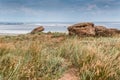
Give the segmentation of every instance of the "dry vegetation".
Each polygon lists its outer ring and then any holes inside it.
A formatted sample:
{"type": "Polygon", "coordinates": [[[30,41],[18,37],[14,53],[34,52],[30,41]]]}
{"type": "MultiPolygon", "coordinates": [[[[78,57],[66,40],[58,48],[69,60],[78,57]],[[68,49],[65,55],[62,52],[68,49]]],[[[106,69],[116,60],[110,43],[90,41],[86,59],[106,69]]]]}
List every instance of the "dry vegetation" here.
{"type": "Polygon", "coordinates": [[[80,80],[120,80],[120,36],[108,37],[98,37],[100,38],[94,37],[90,37],[80,38],[76,36],[71,37],[64,34],[58,33],[50,33],[48,34],[41,33],[32,35],[28,34],[26,35],[12,36],[1,36],[0,39],[0,80],[58,80],[64,76],[65,72],[69,71],[71,69],[75,69],[75,76],[80,80]]]}

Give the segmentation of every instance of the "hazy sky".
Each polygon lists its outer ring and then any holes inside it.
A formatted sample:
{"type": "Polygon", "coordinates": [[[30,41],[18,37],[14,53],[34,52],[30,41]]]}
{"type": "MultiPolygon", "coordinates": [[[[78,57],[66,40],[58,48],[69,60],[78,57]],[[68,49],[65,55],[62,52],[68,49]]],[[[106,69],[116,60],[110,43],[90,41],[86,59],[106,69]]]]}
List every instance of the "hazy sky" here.
{"type": "Polygon", "coordinates": [[[87,21],[120,21],[120,0],[0,0],[0,21],[5,22],[5,21],[10,22],[50,22],[48,21],[53,22],[70,22],[87,21]]]}

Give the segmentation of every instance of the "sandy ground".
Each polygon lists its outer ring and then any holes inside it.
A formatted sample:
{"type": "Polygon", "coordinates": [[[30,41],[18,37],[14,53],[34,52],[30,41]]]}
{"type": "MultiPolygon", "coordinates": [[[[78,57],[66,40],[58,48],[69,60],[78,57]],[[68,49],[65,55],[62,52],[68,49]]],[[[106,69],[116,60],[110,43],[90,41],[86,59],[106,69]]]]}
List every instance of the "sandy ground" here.
{"type": "Polygon", "coordinates": [[[76,69],[72,68],[70,69],[64,74],[63,75],[59,80],[79,80],[79,79],[76,74],[76,69]]]}

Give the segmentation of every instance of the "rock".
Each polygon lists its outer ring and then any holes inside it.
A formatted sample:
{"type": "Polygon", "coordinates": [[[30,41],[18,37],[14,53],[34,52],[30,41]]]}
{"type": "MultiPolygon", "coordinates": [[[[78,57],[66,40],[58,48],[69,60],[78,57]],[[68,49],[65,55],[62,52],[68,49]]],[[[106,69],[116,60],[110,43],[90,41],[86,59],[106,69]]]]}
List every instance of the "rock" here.
{"type": "Polygon", "coordinates": [[[111,28],[107,28],[103,26],[95,26],[96,36],[111,36],[116,34],[120,34],[120,30],[111,28]]]}
{"type": "Polygon", "coordinates": [[[120,30],[112,28],[108,30],[110,31],[108,32],[111,32],[115,34],[120,34],[120,30]]]}
{"type": "Polygon", "coordinates": [[[120,30],[111,28],[107,28],[103,26],[94,26],[94,24],[92,23],[86,22],[88,23],[79,23],[68,27],[69,35],[73,35],[84,36],[107,36],[105,37],[115,35],[117,34],[120,34],[120,30]]]}
{"type": "Polygon", "coordinates": [[[89,22],[86,22],[82,23],[78,23],[73,25],[73,26],[78,27],[84,27],[89,26],[94,27],[94,23],[89,22]]]}
{"type": "Polygon", "coordinates": [[[73,35],[84,36],[95,36],[95,28],[93,23],[79,23],[68,27],[69,35],[73,35]]]}
{"type": "Polygon", "coordinates": [[[106,27],[102,26],[95,26],[95,30],[96,36],[109,36],[113,33],[109,33],[109,31],[106,27]]]}
{"type": "Polygon", "coordinates": [[[31,33],[32,34],[38,33],[44,31],[44,27],[43,26],[39,26],[41,27],[38,27],[32,30],[31,33]]]}

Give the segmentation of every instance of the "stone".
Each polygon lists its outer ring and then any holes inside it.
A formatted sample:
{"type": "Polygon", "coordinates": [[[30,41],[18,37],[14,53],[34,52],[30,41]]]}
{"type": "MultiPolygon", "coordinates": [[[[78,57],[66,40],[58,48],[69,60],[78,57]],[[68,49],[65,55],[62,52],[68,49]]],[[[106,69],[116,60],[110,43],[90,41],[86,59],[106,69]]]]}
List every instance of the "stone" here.
{"type": "Polygon", "coordinates": [[[107,36],[112,34],[110,33],[109,33],[108,29],[106,27],[102,26],[95,26],[95,30],[96,36],[107,36]]]}
{"type": "Polygon", "coordinates": [[[75,24],[71,26],[68,27],[69,35],[73,35],[84,36],[95,36],[95,28],[93,23],[87,23],[89,22],[85,23],[81,23],[75,24]]]}
{"type": "Polygon", "coordinates": [[[69,35],[73,35],[84,36],[105,36],[103,37],[112,36],[118,34],[120,34],[120,30],[111,28],[109,28],[102,26],[95,26],[94,23],[87,22],[85,23],[81,23],[75,24],[71,26],[68,27],[69,35]]]}
{"type": "Polygon", "coordinates": [[[96,36],[111,36],[116,34],[120,34],[120,30],[111,28],[107,28],[103,26],[95,26],[96,36]]]}
{"type": "Polygon", "coordinates": [[[38,33],[44,31],[44,27],[43,26],[39,26],[41,27],[38,27],[32,30],[31,33],[32,34],[38,33]]]}

